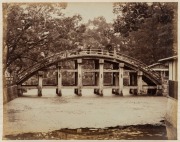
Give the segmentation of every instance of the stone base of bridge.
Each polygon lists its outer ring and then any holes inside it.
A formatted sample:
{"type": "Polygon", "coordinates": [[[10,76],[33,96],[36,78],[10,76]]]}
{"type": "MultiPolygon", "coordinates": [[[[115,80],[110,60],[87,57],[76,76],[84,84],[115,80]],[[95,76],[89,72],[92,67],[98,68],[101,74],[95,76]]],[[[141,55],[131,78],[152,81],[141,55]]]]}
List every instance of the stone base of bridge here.
{"type": "Polygon", "coordinates": [[[19,97],[23,96],[23,90],[19,84],[17,87],[18,98],[19,97]]]}
{"type": "Polygon", "coordinates": [[[79,96],[82,96],[82,89],[80,88],[76,88],[78,89],[74,89],[74,93],[79,96]]]}
{"type": "Polygon", "coordinates": [[[94,94],[101,96],[103,96],[103,90],[99,89],[94,89],[94,94]]]}
{"type": "Polygon", "coordinates": [[[38,96],[41,97],[42,95],[42,88],[40,87],[38,87],[38,96]]]}
{"type": "Polygon", "coordinates": [[[119,96],[123,96],[123,92],[121,91],[118,90],[120,89],[112,89],[112,94],[119,95],[119,96]]]}
{"type": "Polygon", "coordinates": [[[129,93],[134,95],[138,95],[137,90],[138,89],[131,89],[130,88],[129,93]]]}
{"type": "Polygon", "coordinates": [[[157,85],[156,95],[159,96],[163,96],[162,86],[161,85],[157,85]]]}
{"type": "Polygon", "coordinates": [[[58,90],[58,88],[56,88],[56,93],[58,96],[62,96],[62,94],[61,90],[58,90]]]}

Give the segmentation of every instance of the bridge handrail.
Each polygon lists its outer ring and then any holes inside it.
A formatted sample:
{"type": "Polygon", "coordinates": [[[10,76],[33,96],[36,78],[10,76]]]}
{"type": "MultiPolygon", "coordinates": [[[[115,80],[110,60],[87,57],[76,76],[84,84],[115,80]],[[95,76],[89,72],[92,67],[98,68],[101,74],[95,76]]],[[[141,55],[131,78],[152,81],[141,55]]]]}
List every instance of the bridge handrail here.
{"type": "MultiPolygon", "coordinates": [[[[46,58],[40,60],[39,62],[34,64],[30,66],[26,69],[19,73],[18,75],[21,74],[25,73],[30,69],[33,67],[34,69],[35,67],[36,66],[44,62],[45,61],[46,61],[54,56],[54,57],[58,55],[63,55],[67,52],[65,51],[61,51],[63,52],[53,54],[49,56],[46,58]]],[[[72,51],[76,52],[73,50],[72,50],[72,51]]]]}
{"type": "Polygon", "coordinates": [[[153,70],[147,66],[147,65],[140,61],[134,58],[129,56],[116,51],[111,51],[100,49],[85,49],[81,50],[73,50],[63,51],[59,53],[52,54],[52,55],[47,57],[47,58],[40,60],[41,61],[29,67],[25,70],[18,74],[19,75],[18,78],[21,79],[27,74],[27,70],[30,74],[31,73],[35,71],[40,67],[44,67],[45,63],[47,62],[51,63],[50,62],[54,63],[50,60],[47,59],[52,59],[50,58],[55,57],[55,59],[53,59],[53,61],[59,58],[59,57],[63,58],[64,57],[70,57],[74,55],[76,56],[79,55],[88,55],[86,54],[92,55],[96,54],[110,56],[114,56],[116,58],[124,58],[128,60],[125,60],[131,64],[137,65],[137,67],[142,69],[145,72],[149,71],[147,72],[150,74],[158,80],[160,79],[160,76],[153,70]]]}
{"type": "MultiPolygon", "coordinates": [[[[147,65],[140,61],[134,58],[129,56],[116,51],[115,52],[113,51],[104,50],[100,49],[91,49],[89,52],[90,53],[92,52],[90,51],[99,51],[97,52],[102,54],[105,53],[111,53],[108,55],[114,56],[115,55],[119,55],[119,56],[127,58],[128,60],[131,59],[131,63],[135,61],[137,62],[135,63],[133,63],[138,65],[145,71],[151,71],[149,73],[155,77],[159,79],[160,77],[161,76],[157,75],[157,72],[156,72],[147,66],[147,65]]],[[[87,52],[88,52],[88,51],[88,49],[84,49],[86,50],[82,50],[87,52]]]]}

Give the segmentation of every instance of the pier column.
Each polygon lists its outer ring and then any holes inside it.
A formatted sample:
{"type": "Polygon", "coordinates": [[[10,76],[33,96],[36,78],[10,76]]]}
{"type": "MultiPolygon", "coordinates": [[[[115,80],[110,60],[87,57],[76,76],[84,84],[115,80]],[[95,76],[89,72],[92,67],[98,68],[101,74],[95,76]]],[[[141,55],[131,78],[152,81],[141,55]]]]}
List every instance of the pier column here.
{"type": "Polygon", "coordinates": [[[58,84],[57,88],[57,92],[56,92],[58,96],[62,96],[62,91],[61,93],[62,85],[62,74],[61,67],[62,69],[62,64],[60,61],[57,66],[58,71],[57,74],[57,80],[58,84]]]}
{"type": "Polygon", "coordinates": [[[162,90],[162,85],[157,85],[156,95],[158,96],[162,96],[163,95],[162,90]]]}
{"type": "MultiPolygon", "coordinates": [[[[94,75],[94,80],[95,84],[93,84],[97,87],[98,85],[99,87],[99,72],[95,72],[94,75]]],[[[98,69],[99,69],[99,61],[98,60],[94,60],[95,70],[98,69]]],[[[94,90],[94,94],[98,94],[98,89],[96,88],[94,90]]]]}
{"type": "MultiPolygon", "coordinates": [[[[113,77],[113,86],[117,86],[115,87],[119,86],[119,73],[118,72],[114,72],[112,73],[113,75],[112,79],[113,77]]],[[[119,70],[119,64],[115,64],[117,63],[113,64],[113,70],[119,70]]],[[[112,89],[112,94],[118,95],[119,93],[118,94],[118,89],[112,89]]]]}
{"type": "Polygon", "coordinates": [[[23,96],[23,91],[20,84],[19,86],[18,84],[17,89],[19,98],[21,96],[23,96]]]}
{"type": "Polygon", "coordinates": [[[42,79],[43,75],[43,71],[38,71],[38,96],[42,96],[42,91],[43,81],[43,77],[42,79]]]}
{"type": "MultiPolygon", "coordinates": [[[[129,73],[130,77],[130,86],[137,86],[137,73],[131,72],[129,73]]],[[[130,89],[130,94],[137,95],[137,89],[130,89]]]]}
{"type": "Polygon", "coordinates": [[[103,92],[104,80],[104,76],[103,72],[104,66],[104,59],[99,59],[99,92],[98,92],[100,96],[103,96],[103,92]]]}
{"type": "Polygon", "coordinates": [[[142,71],[138,71],[137,78],[137,85],[138,87],[137,92],[139,95],[142,94],[143,88],[143,83],[142,78],[143,72],[142,71]]]}
{"type": "Polygon", "coordinates": [[[78,86],[76,94],[79,96],[82,96],[82,59],[77,59],[77,71],[78,69],[77,75],[78,73],[77,80],[77,88],[78,86]]]}
{"type": "MultiPolygon", "coordinates": [[[[78,72],[75,72],[75,79],[74,77],[75,81],[75,86],[79,85],[78,84],[78,72]]],[[[76,70],[78,68],[77,61],[77,60],[74,61],[75,67],[76,70]]]]}
{"type": "Polygon", "coordinates": [[[118,94],[122,96],[123,96],[123,77],[124,67],[124,63],[119,63],[119,87],[118,94]]]}

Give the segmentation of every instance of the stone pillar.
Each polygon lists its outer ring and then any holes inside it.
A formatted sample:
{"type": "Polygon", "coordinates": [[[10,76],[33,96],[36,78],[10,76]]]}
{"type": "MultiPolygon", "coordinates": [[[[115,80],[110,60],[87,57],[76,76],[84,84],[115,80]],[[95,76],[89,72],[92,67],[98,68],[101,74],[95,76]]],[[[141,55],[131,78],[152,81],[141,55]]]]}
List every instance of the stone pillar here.
{"type": "Polygon", "coordinates": [[[57,72],[58,70],[57,75],[57,80],[58,84],[57,88],[57,92],[56,92],[58,96],[62,96],[61,87],[62,89],[62,74],[61,67],[62,69],[62,64],[60,61],[57,66],[57,72]]]}
{"type": "MultiPolygon", "coordinates": [[[[75,72],[75,79],[74,77],[75,81],[75,86],[79,85],[78,84],[78,72],[75,72]]],[[[77,61],[76,59],[74,63],[75,63],[75,69],[77,69],[78,68],[77,61]]]]}
{"type": "Polygon", "coordinates": [[[23,91],[20,84],[19,86],[18,84],[17,89],[18,93],[17,91],[18,94],[18,97],[23,96],[23,91]]]}
{"type": "Polygon", "coordinates": [[[124,63],[119,63],[119,87],[118,94],[121,96],[123,96],[123,77],[124,67],[124,63]]]}
{"type": "MultiPolygon", "coordinates": [[[[131,72],[129,73],[130,77],[130,86],[136,86],[137,84],[137,73],[131,72]]],[[[130,94],[138,95],[137,94],[137,89],[130,89],[130,94]]]]}
{"type": "MultiPolygon", "coordinates": [[[[116,72],[111,73],[113,74],[113,78],[112,76],[113,82],[113,86],[117,86],[115,87],[119,86],[119,75],[118,74],[120,73],[116,72]]],[[[119,64],[115,63],[113,65],[113,70],[119,70],[119,64]]],[[[112,88],[112,94],[118,95],[119,93],[118,94],[118,89],[116,89],[112,88]]]]}
{"type": "Polygon", "coordinates": [[[101,96],[103,96],[103,92],[104,80],[104,76],[103,72],[104,66],[104,59],[99,59],[99,90],[98,94],[101,96]]]}
{"type": "MultiPolygon", "coordinates": [[[[93,73],[95,74],[94,77],[95,86],[99,86],[99,73],[97,72],[93,73]]],[[[94,62],[95,66],[95,69],[99,69],[99,61],[95,60],[94,62]]],[[[94,89],[94,94],[98,94],[98,89],[94,89]]]]}
{"type": "Polygon", "coordinates": [[[42,96],[42,92],[43,82],[43,77],[42,79],[43,75],[43,71],[38,71],[38,96],[42,96]]]}
{"type": "Polygon", "coordinates": [[[138,71],[137,78],[137,83],[138,87],[137,92],[140,96],[141,95],[143,90],[143,83],[142,78],[143,72],[142,71],[138,71]]]}
{"type": "Polygon", "coordinates": [[[156,95],[158,96],[162,96],[163,95],[162,90],[162,85],[157,85],[156,95]]]}
{"type": "Polygon", "coordinates": [[[78,84],[77,94],[78,96],[82,96],[82,59],[77,59],[78,71],[78,81],[77,84],[78,82],[77,86],[78,84]]]}

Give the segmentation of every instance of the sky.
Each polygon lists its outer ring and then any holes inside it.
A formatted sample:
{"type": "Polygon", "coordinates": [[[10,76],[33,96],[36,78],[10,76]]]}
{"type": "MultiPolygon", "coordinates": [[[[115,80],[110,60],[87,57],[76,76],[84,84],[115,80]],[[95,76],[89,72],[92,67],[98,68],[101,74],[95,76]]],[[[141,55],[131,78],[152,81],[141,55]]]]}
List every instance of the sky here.
{"type": "Polygon", "coordinates": [[[102,3],[98,2],[73,2],[75,3],[70,2],[72,3],[68,3],[67,7],[64,11],[64,12],[66,15],[67,16],[71,16],[75,14],[79,14],[81,15],[83,19],[82,21],[83,23],[87,23],[90,18],[92,20],[96,17],[102,16],[105,17],[106,21],[109,22],[113,22],[113,20],[115,17],[115,15],[113,13],[113,3],[109,2],[100,2],[102,3]]]}

